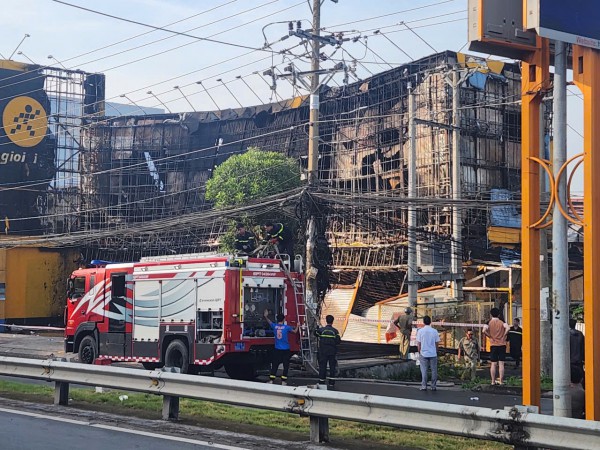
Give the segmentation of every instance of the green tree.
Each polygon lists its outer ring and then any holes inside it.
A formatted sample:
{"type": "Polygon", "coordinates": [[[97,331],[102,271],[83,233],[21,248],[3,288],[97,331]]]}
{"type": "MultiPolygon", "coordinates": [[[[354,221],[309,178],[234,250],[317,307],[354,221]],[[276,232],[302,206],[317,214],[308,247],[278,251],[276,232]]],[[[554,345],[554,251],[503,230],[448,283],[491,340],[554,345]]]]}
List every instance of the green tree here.
{"type": "MultiPolygon", "coordinates": [[[[246,153],[231,157],[215,169],[212,178],[208,180],[206,188],[206,198],[214,203],[215,207],[219,209],[240,205],[271,195],[287,191],[301,185],[299,164],[295,160],[277,152],[263,151],[255,147],[250,147],[246,153]]],[[[254,232],[258,239],[261,234],[260,226],[265,219],[276,219],[295,229],[295,224],[288,220],[259,214],[258,216],[249,217],[245,215],[239,216],[237,221],[244,222],[249,230],[254,232]]],[[[235,221],[230,221],[230,230],[220,237],[220,246],[222,251],[232,251],[235,237],[235,221]]]]}
{"type": "Polygon", "coordinates": [[[214,202],[215,207],[219,209],[244,204],[250,201],[289,190],[297,187],[301,184],[300,175],[300,168],[295,160],[277,152],[263,151],[255,147],[250,147],[246,153],[232,156],[214,170],[213,175],[208,181],[206,187],[206,199],[214,202]]]}

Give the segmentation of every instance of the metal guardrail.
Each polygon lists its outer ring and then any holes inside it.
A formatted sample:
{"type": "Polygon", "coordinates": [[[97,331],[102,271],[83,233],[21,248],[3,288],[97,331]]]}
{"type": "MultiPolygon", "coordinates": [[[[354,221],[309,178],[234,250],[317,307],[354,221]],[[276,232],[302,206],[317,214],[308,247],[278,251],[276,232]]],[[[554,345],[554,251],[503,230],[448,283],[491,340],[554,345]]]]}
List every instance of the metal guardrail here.
{"type": "Polygon", "coordinates": [[[310,386],[290,387],[157,371],[147,371],[118,367],[86,365],[55,360],[38,360],[9,357],[0,357],[0,375],[40,379],[55,383],[55,404],[68,405],[68,385],[72,383],[163,395],[163,419],[177,418],[180,397],[291,413],[310,417],[312,442],[328,441],[328,418],[338,419],[495,441],[513,445],[518,448],[587,449],[600,449],[600,422],[596,422],[535,414],[518,407],[506,410],[496,410],[485,408],[322,390],[310,386]]]}

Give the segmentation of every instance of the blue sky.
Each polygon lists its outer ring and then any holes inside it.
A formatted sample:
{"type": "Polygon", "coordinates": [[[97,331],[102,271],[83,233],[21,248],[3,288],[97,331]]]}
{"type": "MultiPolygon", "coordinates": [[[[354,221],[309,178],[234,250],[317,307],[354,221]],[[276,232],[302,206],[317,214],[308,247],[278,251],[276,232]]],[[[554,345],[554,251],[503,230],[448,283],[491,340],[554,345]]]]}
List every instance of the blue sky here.
{"type": "MultiPolygon", "coordinates": [[[[107,75],[107,99],[128,103],[122,94],[142,105],[162,107],[155,98],[146,93],[151,89],[172,111],[186,111],[192,108],[174,86],[179,86],[196,110],[213,110],[215,105],[197,82],[201,80],[221,108],[238,106],[237,102],[217,79],[221,79],[243,105],[257,104],[258,100],[243,80],[266,102],[272,95],[267,83],[252,72],[262,72],[274,64],[282,70],[284,61],[282,55],[213,43],[159,31],[148,32],[148,28],[97,15],[48,0],[2,0],[3,13],[0,17],[0,52],[5,58],[10,55],[26,33],[31,35],[20,46],[21,55],[14,54],[13,59],[24,62],[29,58],[39,64],[59,64],[48,58],[50,54],[69,68],[103,72],[107,75]]],[[[359,30],[366,37],[367,51],[362,41],[344,43],[345,51],[362,62],[357,67],[357,75],[362,78],[389,68],[407,62],[408,58],[398,47],[415,59],[433,53],[433,49],[398,22],[404,21],[437,51],[467,49],[467,0],[340,0],[336,3],[324,0],[321,25],[332,31],[346,31],[355,36],[359,30]],[[379,27],[386,36],[372,34],[379,27]]],[[[311,14],[307,0],[105,0],[98,2],[79,0],[65,0],[72,3],[122,17],[192,34],[259,49],[264,44],[263,27],[270,43],[286,35],[288,21],[302,20],[303,28],[310,28],[311,14]]],[[[580,133],[582,100],[570,95],[570,125],[580,133]]],[[[279,79],[277,93],[284,98],[293,95],[293,88],[285,81],[279,79]]],[[[582,139],[570,129],[569,142],[574,154],[581,151],[582,139]]],[[[271,48],[278,50],[298,44],[298,38],[291,37],[271,48]]],[[[348,62],[353,58],[339,50],[335,56],[342,56],[348,62]]],[[[334,63],[330,61],[322,64],[326,68],[334,63]]],[[[574,189],[581,190],[579,180],[574,189]]]]}

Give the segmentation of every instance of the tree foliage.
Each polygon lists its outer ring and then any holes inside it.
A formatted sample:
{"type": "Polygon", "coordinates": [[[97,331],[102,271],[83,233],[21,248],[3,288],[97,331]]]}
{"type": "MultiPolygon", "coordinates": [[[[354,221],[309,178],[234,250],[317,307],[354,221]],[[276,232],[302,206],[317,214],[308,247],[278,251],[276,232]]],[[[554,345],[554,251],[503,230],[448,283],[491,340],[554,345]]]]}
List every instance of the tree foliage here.
{"type": "Polygon", "coordinates": [[[264,151],[252,146],[245,154],[232,156],[214,170],[213,176],[208,180],[206,188],[206,198],[214,203],[215,207],[219,209],[244,204],[250,201],[289,190],[298,187],[301,183],[299,166],[295,160],[277,152],[264,151]]]}

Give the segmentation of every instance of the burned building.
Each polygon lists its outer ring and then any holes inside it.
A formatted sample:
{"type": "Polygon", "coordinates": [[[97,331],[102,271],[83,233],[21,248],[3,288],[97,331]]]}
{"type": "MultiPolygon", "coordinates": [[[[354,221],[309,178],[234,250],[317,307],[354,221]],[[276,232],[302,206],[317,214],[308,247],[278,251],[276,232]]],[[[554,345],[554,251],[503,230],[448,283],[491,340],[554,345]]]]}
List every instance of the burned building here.
{"type": "Polygon", "coordinates": [[[104,75],[87,73],[82,71],[20,63],[8,60],[0,62],[0,110],[2,114],[2,127],[0,131],[0,215],[4,222],[2,228],[3,234],[40,235],[51,233],[66,233],[78,231],[78,218],[72,214],[80,209],[79,161],[82,129],[104,115],[104,75]]]}
{"type": "MultiPolygon", "coordinates": [[[[406,227],[409,132],[408,92],[415,92],[417,192],[418,224],[422,267],[444,271],[452,228],[452,141],[453,123],[451,73],[460,70],[462,80],[459,91],[460,167],[463,204],[461,212],[465,259],[479,251],[485,252],[488,203],[492,189],[519,190],[520,168],[520,73],[517,64],[478,60],[449,51],[435,54],[351,84],[321,89],[320,102],[319,189],[312,198],[326,207],[326,235],[333,257],[330,266],[336,273],[334,282],[351,285],[364,270],[362,300],[367,302],[398,294],[406,268],[406,227]]],[[[299,97],[283,102],[231,110],[107,118],[80,125],[76,139],[79,144],[70,161],[77,164],[72,193],[58,200],[51,192],[39,196],[39,212],[45,230],[58,245],[80,245],[87,258],[134,259],[148,255],[199,251],[212,248],[227,222],[220,214],[214,214],[204,197],[204,187],[214,168],[231,156],[252,147],[285,153],[305,165],[308,145],[309,111],[308,97],[299,97]]]]}
{"type": "MultiPolygon", "coordinates": [[[[456,67],[465,78],[461,85],[459,114],[461,151],[462,198],[483,201],[477,208],[464,208],[462,228],[466,240],[484,246],[488,212],[484,204],[494,188],[516,189],[519,181],[520,151],[520,75],[517,65],[471,60],[468,56],[445,51],[346,86],[324,88],[321,93],[320,148],[319,171],[323,201],[331,202],[333,214],[329,219],[328,239],[334,248],[334,267],[351,270],[360,267],[400,269],[405,261],[404,253],[406,210],[393,202],[407,196],[408,106],[408,89],[415,88],[417,127],[417,197],[424,203],[419,209],[419,224],[423,239],[442,240],[451,234],[451,207],[425,199],[451,199],[451,181],[452,90],[447,78],[456,67]],[[352,208],[344,208],[344,196],[352,198],[352,208]]],[[[89,232],[144,223],[198,212],[211,207],[204,201],[203,187],[212,170],[229,156],[243,152],[250,146],[284,153],[305,162],[308,142],[308,99],[301,97],[285,102],[233,110],[210,112],[119,117],[86,129],[81,154],[81,177],[82,205],[80,230],[89,232]]],[[[181,244],[203,248],[212,236],[195,233],[197,242],[177,242],[176,236],[162,241],[170,248],[176,248],[181,244]]],[[[158,247],[145,250],[160,252],[158,247]]]]}

